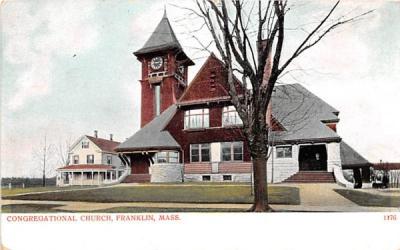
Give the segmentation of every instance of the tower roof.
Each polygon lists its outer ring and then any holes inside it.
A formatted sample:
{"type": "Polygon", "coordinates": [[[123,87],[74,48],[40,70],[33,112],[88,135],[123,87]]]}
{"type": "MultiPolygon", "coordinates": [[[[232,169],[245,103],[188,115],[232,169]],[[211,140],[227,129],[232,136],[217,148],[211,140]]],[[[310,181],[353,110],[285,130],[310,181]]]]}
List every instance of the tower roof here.
{"type": "Polygon", "coordinates": [[[169,21],[166,14],[165,10],[163,17],[150,37],[147,41],[142,48],[133,53],[137,56],[148,53],[155,52],[168,49],[174,49],[176,48],[182,50],[180,43],[178,41],[169,21]]]}

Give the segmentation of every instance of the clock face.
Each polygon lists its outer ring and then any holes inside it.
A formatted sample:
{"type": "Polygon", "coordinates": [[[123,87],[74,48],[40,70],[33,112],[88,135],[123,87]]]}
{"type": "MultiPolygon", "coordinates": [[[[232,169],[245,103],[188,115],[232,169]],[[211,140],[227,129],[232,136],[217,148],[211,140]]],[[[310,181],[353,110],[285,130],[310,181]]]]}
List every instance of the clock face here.
{"type": "Polygon", "coordinates": [[[152,57],[151,64],[151,68],[155,70],[157,70],[161,68],[163,63],[163,58],[161,57],[154,57],[153,59],[152,57]]]}

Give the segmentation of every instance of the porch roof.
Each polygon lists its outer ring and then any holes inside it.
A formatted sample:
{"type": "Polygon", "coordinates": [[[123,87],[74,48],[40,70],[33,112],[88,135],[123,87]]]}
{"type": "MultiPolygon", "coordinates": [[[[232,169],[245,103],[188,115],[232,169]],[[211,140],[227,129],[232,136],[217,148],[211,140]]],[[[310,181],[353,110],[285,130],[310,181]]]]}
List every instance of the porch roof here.
{"type": "Polygon", "coordinates": [[[171,105],[169,108],[138,131],[132,136],[115,148],[115,151],[121,152],[144,151],[157,148],[162,149],[168,148],[169,149],[179,149],[180,145],[176,141],[169,132],[164,130],[165,127],[175,114],[177,109],[176,105],[171,105]]]}
{"type": "Polygon", "coordinates": [[[371,166],[372,164],[346,143],[343,140],[340,144],[340,152],[342,167],[346,167],[351,168],[358,167],[371,166]]]}
{"type": "Polygon", "coordinates": [[[108,165],[98,164],[79,164],[75,165],[70,165],[59,168],[56,170],[83,170],[88,171],[94,170],[92,171],[104,170],[102,171],[109,170],[113,170],[113,168],[112,167],[108,165]]]}

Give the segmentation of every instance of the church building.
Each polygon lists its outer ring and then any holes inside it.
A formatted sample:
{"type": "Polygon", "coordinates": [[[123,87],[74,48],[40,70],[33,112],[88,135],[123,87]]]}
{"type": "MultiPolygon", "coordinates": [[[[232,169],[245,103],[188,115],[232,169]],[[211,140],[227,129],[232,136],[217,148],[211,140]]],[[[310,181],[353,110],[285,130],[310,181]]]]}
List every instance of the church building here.
{"type": "MultiPolygon", "coordinates": [[[[177,38],[165,13],[163,17],[154,31],[143,47],[133,53],[141,63],[141,111],[140,130],[115,148],[124,164],[130,168],[130,173],[123,182],[182,182],[199,181],[230,182],[252,182],[252,162],[247,141],[241,129],[242,122],[230,100],[224,72],[224,64],[212,53],[189,84],[188,79],[188,67],[195,64],[184,51],[177,38]]],[[[272,128],[269,141],[271,154],[266,167],[268,182],[337,182],[342,185],[350,187],[355,186],[342,173],[347,169],[354,171],[355,182],[369,181],[369,173],[370,163],[342,140],[338,133],[339,111],[334,108],[299,84],[277,85],[272,100],[269,122],[272,128]]]]}

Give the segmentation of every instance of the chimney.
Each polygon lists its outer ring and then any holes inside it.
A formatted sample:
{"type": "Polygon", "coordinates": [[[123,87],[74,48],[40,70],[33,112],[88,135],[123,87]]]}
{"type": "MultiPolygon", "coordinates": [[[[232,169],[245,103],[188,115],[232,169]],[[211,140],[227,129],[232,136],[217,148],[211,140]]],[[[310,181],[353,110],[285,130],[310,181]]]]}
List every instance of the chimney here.
{"type": "Polygon", "coordinates": [[[96,130],[94,130],[94,137],[97,138],[98,138],[98,131],[96,130]]]}
{"type": "Polygon", "coordinates": [[[113,134],[110,134],[110,141],[113,141],[113,134]]]}

